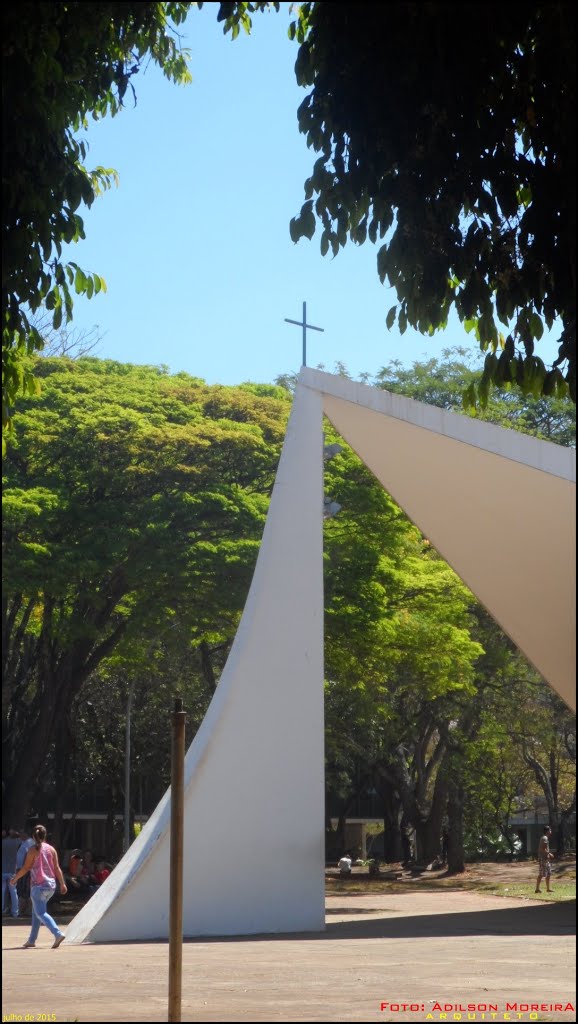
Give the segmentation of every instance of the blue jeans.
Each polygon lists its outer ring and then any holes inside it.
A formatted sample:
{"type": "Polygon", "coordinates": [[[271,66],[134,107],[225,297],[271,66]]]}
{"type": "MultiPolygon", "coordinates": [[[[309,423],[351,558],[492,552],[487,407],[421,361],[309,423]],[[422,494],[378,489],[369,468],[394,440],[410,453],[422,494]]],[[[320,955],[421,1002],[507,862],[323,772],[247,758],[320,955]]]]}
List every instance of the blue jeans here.
{"type": "Polygon", "coordinates": [[[27,941],[34,944],[39,934],[40,925],[44,924],[55,937],[63,935],[53,918],[46,912],[46,905],[55,893],[55,887],[51,887],[46,885],[40,886],[31,886],[32,916],[32,925],[30,934],[27,941]]]}
{"type": "Polygon", "coordinates": [[[13,917],[18,917],[19,911],[18,895],[16,886],[10,886],[9,881],[15,872],[8,873],[2,873],[2,910],[4,910],[4,905],[6,889],[8,890],[10,896],[11,906],[11,913],[13,917]]]}

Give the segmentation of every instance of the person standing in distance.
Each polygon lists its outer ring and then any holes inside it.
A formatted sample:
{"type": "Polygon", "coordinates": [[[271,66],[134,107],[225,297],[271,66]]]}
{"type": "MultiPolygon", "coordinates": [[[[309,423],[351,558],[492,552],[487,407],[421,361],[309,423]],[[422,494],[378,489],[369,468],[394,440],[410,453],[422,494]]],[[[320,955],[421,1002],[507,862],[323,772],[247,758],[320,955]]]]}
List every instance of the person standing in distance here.
{"type": "Polygon", "coordinates": [[[38,824],[33,831],[34,844],[28,852],[23,866],[10,880],[10,885],[15,886],[18,880],[30,871],[32,912],[32,925],[30,935],[22,948],[31,948],[35,946],[41,924],[45,925],[54,937],[52,948],[57,949],[65,937],[53,919],[47,912],[46,907],[48,902],[54,894],[58,883],[62,894],[66,893],[67,889],[59,863],[56,850],[46,842],[46,828],[38,824]]]}
{"type": "Polygon", "coordinates": [[[5,894],[8,894],[10,898],[12,917],[17,918],[19,915],[18,897],[15,889],[11,888],[10,883],[10,878],[16,869],[16,861],[19,848],[21,844],[17,832],[11,828],[9,829],[3,829],[2,844],[2,909],[4,914],[4,904],[5,894]]]}
{"type": "Polygon", "coordinates": [[[546,885],[546,890],[549,894],[552,891],[551,886],[551,866],[550,861],[554,858],[550,851],[549,844],[551,833],[551,828],[547,825],[540,840],[538,850],[538,873],[535,892],[539,894],[541,880],[545,877],[546,885]]]}

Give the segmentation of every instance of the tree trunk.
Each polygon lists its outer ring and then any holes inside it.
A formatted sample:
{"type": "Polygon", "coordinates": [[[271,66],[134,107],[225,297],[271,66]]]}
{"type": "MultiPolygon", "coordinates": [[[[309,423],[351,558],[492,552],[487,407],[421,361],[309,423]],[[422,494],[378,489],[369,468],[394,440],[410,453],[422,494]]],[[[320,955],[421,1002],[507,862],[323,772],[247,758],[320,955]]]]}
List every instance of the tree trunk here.
{"type": "Polygon", "coordinates": [[[560,856],[559,843],[564,850],[565,843],[564,828],[562,821],[562,814],[559,810],[557,796],[558,782],[551,755],[549,761],[550,772],[531,753],[525,750],[524,757],[526,762],[533,770],[537,781],[543,791],[548,806],[549,822],[557,847],[557,851],[560,856]]]}
{"type": "MultiPolygon", "coordinates": [[[[414,760],[418,765],[414,772],[410,766],[405,748],[400,745],[393,753],[390,760],[379,763],[374,767],[381,786],[388,783],[392,786],[399,797],[402,810],[406,820],[415,830],[415,858],[418,863],[429,863],[439,856],[441,845],[441,828],[447,793],[442,767],[446,749],[445,741],[439,737],[433,753],[426,762],[425,751],[429,735],[424,735],[420,747],[421,754],[416,751],[414,760]],[[433,784],[433,796],[429,797],[433,784]]],[[[430,728],[429,741],[434,733],[430,728]]],[[[400,856],[401,852],[401,838],[400,834],[400,856]]]]}
{"type": "Polygon", "coordinates": [[[64,796],[62,791],[57,784],[55,791],[54,808],[54,818],[51,831],[51,843],[57,850],[61,850],[63,846],[63,824],[64,802],[64,796]]]}
{"type": "Polygon", "coordinates": [[[403,859],[402,854],[401,830],[397,821],[394,826],[386,827],[384,834],[384,861],[389,864],[398,863],[403,859]]]}
{"type": "Polygon", "coordinates": [[[337,852],[341,858],[346,851],[345,848],[345,837],[346,813],[344,812],[339,815],[335,832],[335,837],[337,852]]]}
{"type": "Polygon", "coordinates": [[[427,818],[415,821],[416,839],[416,860],[418,864],[429,864],[441,855],[441,837],[443,820],[446,808],[447,796],[447,781],[441,769],[436,778],[433,797],[430,812],[427,818]]]}
{"type": "MultiPolygon", "coordinates": [[[[54,823],[52,832],[53,844],[58,850],[64,848],[66,836],[64,822],[64,813],[67,809],[65,803],[70,803],[72,784],[76,779],[76,764],[74,756],[74,745],[73,732],[68,714],[55,724],[54,743],[52,759],[54,770],[54,823]]],[[[68,807],[75,814],[76,805],[68,807]]]]}
{"type": "MultiPolygon", "coordinates": [[[[5,781],[6,814],[10,813],[16,821],[26,821],[30,801],[36,788],[54,738],[55,725],[66,720],[73,700],[90,674],[115,647],[126,631],[128,620],[121,620],[101,641],[95,641],[89,632],[75,641],[64,651],[59,648],[54,636],[56,630],[53,619],[55,600],[48,595],[44,595],[41,633],[35,644],[34,662],[21,686],[16,678],[2,679],[8,695],[6,699],[7,715],[3,722],[3,777],[5,781]]],[[[98,610],[92,609],[82,616],[82,628],[87,630],[90,625],[97,631],[104,631],[125,588],[117,581],[110,586],[108,597],[99,594],[98,610]]]]}
{"type": "Polygon", "coordinates": [[[202,640],[199,646],[200,661],[202,676],[208,687],[208,691],[212,694],[216,691],[217,683],[213,667],[210,648],[206,640],[202,640]]]}
{"type": "Polygon", "coordinates": [[[74,810],[71,815],[70,819],[67,819],[63,827],[63,830],[60,849],[63,851],[68,849],[73,845],[72,841],[72,837],[76,822],[76,810],[74,810]]]}
{"type": "Polygon", "coordinates": [[[336,827],[332,827],[331,819],[327,819],[326,823],[325,838],[325,855],[327,861],[337,860],[345,853],[345,833],[346,813],[342,812],[338,817],[336,827]]]}
{"type": "Polygon", "coordinates": [[[3,820],[11,827],[18,829],[23,829],[30,814],[30,795],[28,781],[15,777],[7,788],[2,802],[3,808],[2,807],[3,820]]]}
{"type": "Polygon", "coordinates": [[[58,672],[46,667],[42,679],[35,708],[31,708],[27,716],[22,715],[19,724],[14,730],[15,736],[6,744],[5,755],[9,766],[5,773],[6,791],[5,798],[12,814],[16,815],[16,820],[25,820],[28,814],[30,801],[38,787],[51,745],[58,742],[54,732],[57,723],[66,721],[70,704],[71,694],[75,692],[75,680],[67,676],[62,670],[58,672]]]}
{"type": "Polygon", "coordinates": [[[107,859],[112,858],[112,854],[114,843],[114,813],[112,809],[112,795],[109,790],[111,803],[110,804],[106,819],[104,832],[105,834],[105,850],[104,852],[107,859]]]}
{"type": "Polygon", "coordinates": [[[508,845],[509,849],[509,860],[512,861],[514,860],[515,852],[515,835],[509,827],[509,826],[502,824],[501,831],[508,845]]]}
{"type": "Polygon", "coordinates": [[[417,863],[423,865],[432,863],[441,853],[441,837],[442,815],[432,814],[424,821],[418,823],[415,828],[416,838],[416,852],[415,854],[417,863]]]}
{"type": "Polygon", "coordinates": [[[448,874],[464,873],[465,869],[465,861],[463,833],[464,790],[462,784],[452,779],[448,784],[448,800],[447,804],[448,818],[448,874]]]}
{"type": "Polygon", "coordinates": [[[400,826],[402,862],[408,864],[414,860],[414,854],[413,845],[411,837],[414,831],[412,825],[403,814],[400,826]]]}
{"type": "Polygon", "coordinates": [[[402,860],[402,846],[400,825],[402,810],[401,800],[396,790],[389,782],[378,776],[373,781],[381,799],[384,827],[384,862],[389,863],[396,863],[402,860]]]}
{"type": "Polygon", "coordinates": [[[571,803],[566,809],[561,811],[559,825],[557,832],[556,840],[557,844],[556,848],[557,856],[560,857],[566,853],[566,843],[568,831],[568,827],[569,819],[575,814],[576,806],[576,792],[574,792],[573,798],[571,803]]]}

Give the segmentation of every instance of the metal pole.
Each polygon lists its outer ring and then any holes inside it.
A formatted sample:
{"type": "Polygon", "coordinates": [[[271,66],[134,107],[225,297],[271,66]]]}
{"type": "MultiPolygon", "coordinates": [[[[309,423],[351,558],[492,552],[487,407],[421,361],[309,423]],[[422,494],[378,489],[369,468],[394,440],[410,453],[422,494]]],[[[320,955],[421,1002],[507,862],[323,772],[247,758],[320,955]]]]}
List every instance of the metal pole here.
{"type": "Polygon", "coordinates": [[[168,1022],[181,1022],[183,910],[183,855],[185,726],[186,714],[183,709],[183,701],[179,698],[175,698],[172,717],[171,798],[170,858],[170,906],[169,929],[169,975],[168,1022]]]}
{"type": "Polygon", "coordinates": [[[124,784],[124,820],[123,853],[126,853],[130,845],[130,786],[131,782],[130,775],[131,743],[131,722],[132,706],[134,691],[134,680],[131,680],[128,692],[126,714],[125,745],[124,784]]]}

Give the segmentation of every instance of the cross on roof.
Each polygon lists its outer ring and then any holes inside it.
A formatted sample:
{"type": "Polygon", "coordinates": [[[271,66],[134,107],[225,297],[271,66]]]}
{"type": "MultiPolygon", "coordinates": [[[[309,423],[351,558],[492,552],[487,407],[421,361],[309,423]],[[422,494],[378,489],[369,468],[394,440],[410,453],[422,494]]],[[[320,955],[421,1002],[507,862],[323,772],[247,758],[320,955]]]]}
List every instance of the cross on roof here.
{"type": "Polygon", "coordinates": [[[302,335],[302,366],[307,366],[306,357],[306,342],[307,340],[306,333],[308,329],[318,331],[323,333],[325,329],[307,324],[306,319],[306,302],[303,302],[303,317],[302,321],[298,321],[286,318],[285,317],[285,322],[301,326],[303,330],[302,335]]]}

